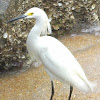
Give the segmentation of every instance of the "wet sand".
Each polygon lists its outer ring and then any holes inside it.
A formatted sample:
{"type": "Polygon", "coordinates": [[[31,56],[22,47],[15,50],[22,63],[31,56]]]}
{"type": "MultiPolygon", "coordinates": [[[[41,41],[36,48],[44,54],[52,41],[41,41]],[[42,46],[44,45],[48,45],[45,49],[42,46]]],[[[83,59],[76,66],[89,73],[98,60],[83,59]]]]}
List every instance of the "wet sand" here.
{"type": "MultiPolygon", "coordinates": [[[[51,93],[51,84],[50,79],[48,75],[45,71],[43,66],[36,67],[38,68],[31,67],[26,71],[22,73],[16,75],[12,75],[3,77],[0,78],[0,100],[49,100],[51,93]]],[[[69,48],[69,49],[74,55],[78,61],[81,65],[85,72],[89,80],[98,82],[99,84],[100,78],[100,36],[96,36],[91,34],[81,34],[83,35],[75,36],[67,36],[59,37],[59,40],[69,48]]],[[[84,93],[75,88],[74,89],[71,100],[100,100],[100,87],[98,87],[98,90],[93,93],[84,93]]],[[[69,86],[65,85],[58,81],[54,81],[55,92],[53,100],[67,100],[69,91],[69,86]]]]}

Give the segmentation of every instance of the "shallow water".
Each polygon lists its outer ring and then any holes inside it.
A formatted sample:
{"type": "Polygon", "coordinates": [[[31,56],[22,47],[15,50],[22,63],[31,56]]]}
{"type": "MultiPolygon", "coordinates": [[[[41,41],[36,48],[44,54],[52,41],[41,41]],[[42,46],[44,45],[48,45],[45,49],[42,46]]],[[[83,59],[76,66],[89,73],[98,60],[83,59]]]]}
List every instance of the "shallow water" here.
{"type": "MultiPolygon", "coordinates": [[[[36,68],[32,67],[31,67],[25,72],[15,75],[3,77],[0,78],[0,100],[49,100],[51,93],[50,87],[51,89],[50,79],[48,75],[45,71],[43,66],[41,66],[36,68]]],[[[69,48],[69,49],[74,55],[81,65],[85,72],[89,80],[99,83],[100,81],[100,36],[98,36],[91,34],[79,34],[81,35],[77,35],[71,36],[73,35],[68,35],[61,37],[59,37],[59,40],[69,48]]],[[[69,87],[63,84],[58,81],[54,81],[55,92],[53,100],[67,100],[69,91],[69,87]]],[[[93,93],[89,93],[85,94],[74,88],[73,94],[72,96],[72,100],[100,100],[100,93],[99,89],[93,93]]]]}

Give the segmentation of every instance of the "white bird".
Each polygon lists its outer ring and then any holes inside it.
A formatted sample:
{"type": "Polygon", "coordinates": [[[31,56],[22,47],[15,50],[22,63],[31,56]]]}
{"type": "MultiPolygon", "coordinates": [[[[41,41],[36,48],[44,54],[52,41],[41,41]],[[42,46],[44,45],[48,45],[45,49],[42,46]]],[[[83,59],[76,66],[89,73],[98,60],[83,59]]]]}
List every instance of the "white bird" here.
{"type": "Polygon", "coordinates": [[[73,86],[74,86],[80,90],[85,91],[83,92],[93,91],[93,84],[89,81],[88,80],[83,70],[80,65],[72,54],[60,41],[55,38],[50,36],[46,36],[47,34],[51,34],[51,28],[49,20],[46,13],[41,9],[36,7],[32,7],[34,8],[29,9],[26,13],[19,17],[13,19],[7,22],[11,22],[19,19],[26,18],[34,18],[36,19],[36,23],[34,27],[31,30],[28,36],[26,44],[27,44],[27,49],[32,59],[33,58],[35,57],[37,61],[41,61],[45,68],[45,69],[49,75],[51,79],[51,85],[52,87],[51,96],[50,100],[52,100],[54,93],[54,91],[53,80],[56,79],[64,83],[66,83],[70,85],[70,91],[68,99],[69,100],[71,99],[71,95],[73,90],[73,86]]]}

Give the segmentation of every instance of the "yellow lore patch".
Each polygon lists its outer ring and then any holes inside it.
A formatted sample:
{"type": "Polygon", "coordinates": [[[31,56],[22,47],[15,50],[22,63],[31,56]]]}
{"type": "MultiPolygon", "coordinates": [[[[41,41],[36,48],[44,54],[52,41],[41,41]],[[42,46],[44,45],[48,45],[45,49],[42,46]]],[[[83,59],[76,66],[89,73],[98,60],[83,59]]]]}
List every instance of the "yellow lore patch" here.
{"type": "Polygon", "coordinates": [[[33,15],[33,13],[29,13],[26,15],[31,16],[33,15]]]}

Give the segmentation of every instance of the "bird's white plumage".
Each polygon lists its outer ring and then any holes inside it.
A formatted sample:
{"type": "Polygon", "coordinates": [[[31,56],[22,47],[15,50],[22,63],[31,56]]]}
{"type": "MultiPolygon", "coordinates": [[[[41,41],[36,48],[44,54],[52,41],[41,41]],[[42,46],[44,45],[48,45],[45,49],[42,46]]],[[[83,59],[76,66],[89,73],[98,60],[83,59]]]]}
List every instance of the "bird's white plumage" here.
{"type": "Polygon", "coordinates": [[[46,69],[46,70],[49,74],[52,79],[57,79],[65,83],[71,84],[73,87],[73,85],[81,90],[86,91],[92,90],[92,87],[90,86],[88,81],[81,67],[77,61],[68,49],[60,42],[56,39],[52,37],[46,36],[42,36],[44,37],[41,37],[39,41],[40,41],[39,48],[40,46],[39,52],[39,56],[46,69]]]}
{"type": "Polygon", "coordinates": [[[35,25],[30,32],[27,41],[27,48],[30,55],[33,59],[35,57],[37,60],[42,62],[47,72],[50,76],[52,80],[56,78],[57,79],[65,83],[67,83],[78,88],[79,89],[83,91],[92,91],[93,89],[93,87],[86,77],[84,72],[80,65],[75,58],[71,53],[61,42],[54,38],[49,36],[41,36],[41,34],[44,35],[48,35],[46,34],[51,33],[51,27],[48,18],[46,14],[43,10],[40,9],[35,7],[36,8],[32,8],[24,14],[28,15],[26,14],[29,13],[35,13],[31,16],[28,17],[33,18],[37,19],[36,20],[36,24],[35,25]]]}

